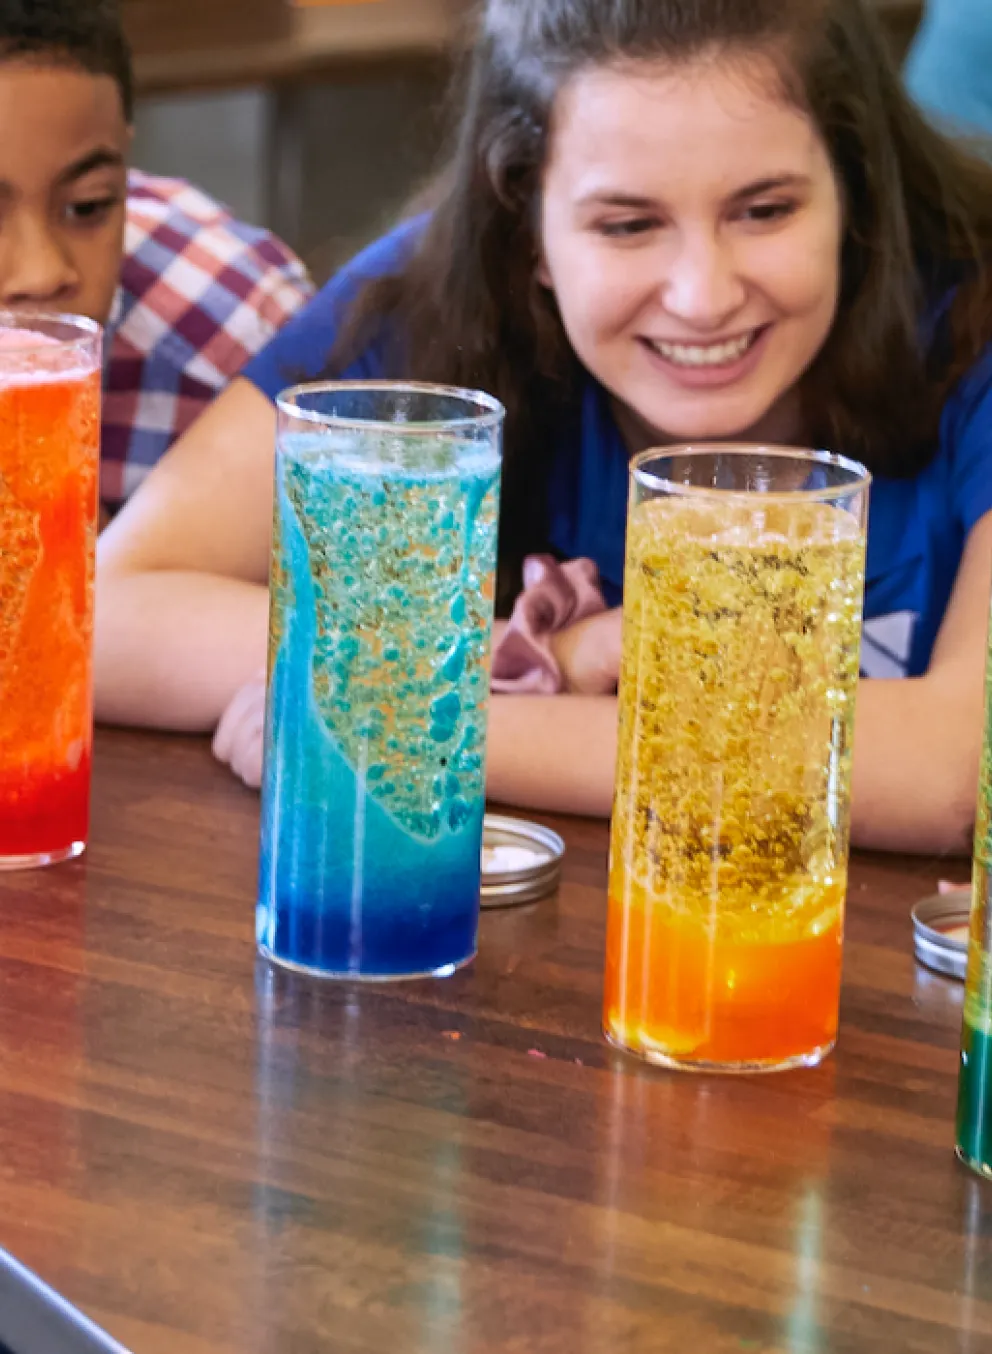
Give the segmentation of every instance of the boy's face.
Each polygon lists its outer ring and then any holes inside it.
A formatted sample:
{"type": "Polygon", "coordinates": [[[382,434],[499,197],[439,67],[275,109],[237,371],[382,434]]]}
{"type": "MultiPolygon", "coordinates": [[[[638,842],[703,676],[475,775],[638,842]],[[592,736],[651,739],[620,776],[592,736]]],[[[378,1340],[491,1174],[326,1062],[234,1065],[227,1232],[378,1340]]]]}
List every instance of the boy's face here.
{"type": "Polygon", "coordinates": [[[106,323],[118,282],[123,250],[126,192],[125,158],[130,138],[118,87],[109,76],[95,76],[69,65],[44,65],[41,60],[16,59],[0,62],[0,308],[72,312],[106,323]]]}

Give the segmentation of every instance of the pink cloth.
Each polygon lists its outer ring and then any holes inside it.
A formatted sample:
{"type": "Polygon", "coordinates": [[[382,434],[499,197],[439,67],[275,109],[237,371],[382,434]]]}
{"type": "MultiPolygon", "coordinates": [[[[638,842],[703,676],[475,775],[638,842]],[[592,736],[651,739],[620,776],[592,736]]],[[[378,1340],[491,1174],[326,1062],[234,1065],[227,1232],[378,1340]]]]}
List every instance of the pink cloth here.
{"type": "Polygon", "coordinates": [[[582,558],[560,564],[547,554],[526,558],[523,570],[524,589],[517,599],[507,628],[494,648],[491,690],[502,693],[556,694],[563,689],[564,679],[551,647],[552,635],[585,618],[605,611],[606,605],[599,584],[598,570],[592,559],[582,558]]]}

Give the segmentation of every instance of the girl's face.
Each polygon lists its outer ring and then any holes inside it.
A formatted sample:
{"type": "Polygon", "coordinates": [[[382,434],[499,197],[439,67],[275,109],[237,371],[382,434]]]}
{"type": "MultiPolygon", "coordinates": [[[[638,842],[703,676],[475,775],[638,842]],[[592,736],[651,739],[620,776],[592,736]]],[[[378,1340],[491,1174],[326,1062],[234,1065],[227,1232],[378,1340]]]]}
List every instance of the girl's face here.
{"type": "Polygon", "coordinates": [[[771,63],[713,58],[685,66],[655,65],[593,68],[570,81],[557,100],[543,182],[539,280],[553,291],[569,340],[584,365],[652,437],[680,440],[765,436],[829,335],[838,303],[843,222],[840,190],[825,148],[810,118],[783,100],[771,63]]]}

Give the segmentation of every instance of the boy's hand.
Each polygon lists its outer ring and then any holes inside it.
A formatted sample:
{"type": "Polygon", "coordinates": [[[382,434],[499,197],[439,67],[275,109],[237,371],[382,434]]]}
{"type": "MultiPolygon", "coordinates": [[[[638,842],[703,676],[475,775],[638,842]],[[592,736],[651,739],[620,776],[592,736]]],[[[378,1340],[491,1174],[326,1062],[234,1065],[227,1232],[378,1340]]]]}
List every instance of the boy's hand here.
{"type": "Polygon", "coordinates": [[[231,700],[221,717],[214,736],[212,747],[215,757],[226,765],[251,788],[259,788],[261,781],[265,714],[266,678],[263,672],[241,687],[231,700]]]}

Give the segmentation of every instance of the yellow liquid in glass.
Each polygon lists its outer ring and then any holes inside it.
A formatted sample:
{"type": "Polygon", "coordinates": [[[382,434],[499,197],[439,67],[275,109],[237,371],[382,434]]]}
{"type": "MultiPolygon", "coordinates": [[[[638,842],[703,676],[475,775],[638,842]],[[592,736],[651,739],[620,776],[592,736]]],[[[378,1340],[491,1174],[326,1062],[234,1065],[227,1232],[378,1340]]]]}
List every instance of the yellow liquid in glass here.
{"type": "Polygon", "coordinates": [[[865,545],[861,527],[848,512],[816,502],[666,498],[635,505],[629,520],[617,785],[613,825],[605,1023],[611,1039],[652,1057],[717,1064],[773,1065],[812,1056],[832,1043],[836,1032],[847,855],[850,754],[858,667],[865,545]]]}

